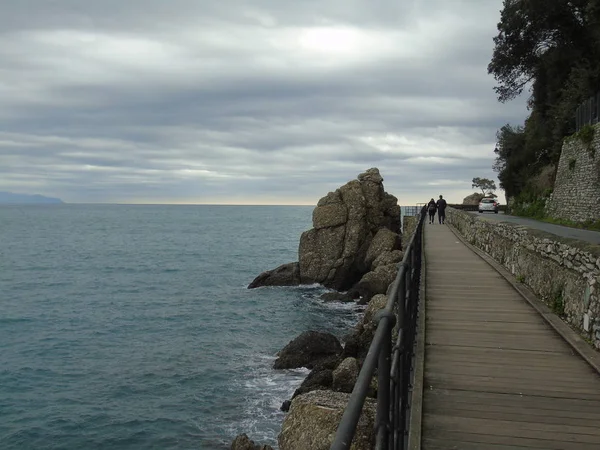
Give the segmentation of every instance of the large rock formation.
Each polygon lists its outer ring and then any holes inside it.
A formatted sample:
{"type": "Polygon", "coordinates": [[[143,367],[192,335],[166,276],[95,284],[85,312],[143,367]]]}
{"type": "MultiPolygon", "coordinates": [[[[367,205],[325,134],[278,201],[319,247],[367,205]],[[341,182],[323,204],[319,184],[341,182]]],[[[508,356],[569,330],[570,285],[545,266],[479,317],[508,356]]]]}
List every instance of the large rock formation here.
{"type": "MultiPolygon", "coordinates": [[[[350,394],[330,391],[317,390],[296,397],[291,404],[290,411],[285,417],[278,440],[280,450],[328,450],[332,443],[343,412],[349,400],[350,394]]],[[[351,450],[369,450],[373,448],[375,436],[376,401],[367,397],[357,428],[356,433],[351,446],[351,450]]]]}
{"type": "Polygon", "coordinates": [[[385,192],[383,186],[383,180],[377,168],[372,168],[333,192],[320,199],[313,213],[313,228],[303,233],[300,238],[298,263],[290,263],[260,274],[248,287],[252,288],[262,286],[308,284],[317,283],[343,292],[358,284],[368,272],[378,269],[377,273],[367,278],[355,293],[369,298],[376,293],[385,293],[387,286],[394,279],[389,275],[396,269],[396,263],[402,259],[400,232],[400,207],[395,197],[385,192]]]}

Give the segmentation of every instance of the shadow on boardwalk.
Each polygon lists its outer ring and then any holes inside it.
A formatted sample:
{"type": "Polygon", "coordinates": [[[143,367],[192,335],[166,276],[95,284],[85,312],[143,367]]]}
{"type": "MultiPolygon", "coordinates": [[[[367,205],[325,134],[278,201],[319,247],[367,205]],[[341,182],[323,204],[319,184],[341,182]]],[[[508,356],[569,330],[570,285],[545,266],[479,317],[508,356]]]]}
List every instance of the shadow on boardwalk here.
{"type": "Polygon", "coordinates": [[[426,225],[425,238],[426,272],[426,340],[422,444],[422,450],[446,449],[485,450],[516,449],[555,449],[600,450],[600,375],[580,358],[500,274],[458,240],[446,225],[426,225]]]}

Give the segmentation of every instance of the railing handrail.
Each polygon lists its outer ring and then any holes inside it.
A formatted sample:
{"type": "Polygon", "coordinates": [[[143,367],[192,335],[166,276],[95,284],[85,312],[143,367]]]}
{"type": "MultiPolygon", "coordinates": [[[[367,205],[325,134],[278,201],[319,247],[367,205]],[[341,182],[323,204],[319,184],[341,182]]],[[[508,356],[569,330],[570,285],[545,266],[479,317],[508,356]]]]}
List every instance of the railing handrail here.
{"type": "Polygon", "coordinates": [[[410,363],[414,338],[420,274],[422,231],[425,215],[425,207],[421,208],[419,221],[406,249],[396,277],[389,292],[386,305],[376,315],[378,322],[373,338],[347,405],[343,414],[330,450],[346,450],[350,448],[368,392],[375,369],[378,368],[378,384],[376,430],[376,450],[404,449],[404,436],[406,429],[406,411],[410,373],[410,363]],[[398,334],[396,345],[392,348],[392,331],[397,323],[398,334]]]}

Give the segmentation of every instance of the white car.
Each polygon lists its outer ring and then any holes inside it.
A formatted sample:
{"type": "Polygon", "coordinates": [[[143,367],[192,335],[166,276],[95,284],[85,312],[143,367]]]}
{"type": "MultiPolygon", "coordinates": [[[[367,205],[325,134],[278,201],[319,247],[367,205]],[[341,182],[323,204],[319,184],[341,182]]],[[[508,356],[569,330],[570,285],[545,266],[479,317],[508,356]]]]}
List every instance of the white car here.
{"type": "Polygon", "coordinates": [[[493,198],[483,198],[480,202],[478,207],[479,211],[479,213],[488,212],[493,212],[497,214],[499,209],[498,210],[499,203],[493,198]]]}

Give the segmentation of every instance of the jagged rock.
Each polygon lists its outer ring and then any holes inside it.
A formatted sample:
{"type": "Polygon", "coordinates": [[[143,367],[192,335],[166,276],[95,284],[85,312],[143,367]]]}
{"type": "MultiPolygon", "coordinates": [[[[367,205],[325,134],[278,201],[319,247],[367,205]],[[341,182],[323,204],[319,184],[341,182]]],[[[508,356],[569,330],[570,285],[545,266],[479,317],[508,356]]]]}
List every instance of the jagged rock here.
{"type": "Polygon", "coordinates": [[[350,340],[346,340],[346,348],[348,346],[348,342],[352,342],[351,351],[346,351],[345,347],[342,357],[352,356],[358,358],[361,362],[365,358],[371,343],[378,324],[374,319],[376,313],[385,307],[387,303],[387,296],[380,294],[373,297],[368,304],[362,319],[356,327],[355,331],[351,335],[350,340]]]}
{"type": "Polygon", "coordinates": [[[374,333],[378,323],[374,320],[377,313],[386,306],[388,300],[386,296],[382,294],[378,295],[374,296],[368,304],[365,310],[363,317],[357,327],[360,332],[366,332],[371,333],[371,338],[374,333]]]}
{"type": "Polygon", "coordinates": [[[485,197],[482,193],[478,193],[476,192],[464,198],[462,204],[465,205],[478,205],[481,200],[481,199],[485,197]]]}
{"type": "Polygon", "coordinates": [[[350,294],[356,296],[355,292],[359,292],[362,299],[359,303],[363,304],[369,301],[375,294],[385,294],[387,291],[389,286],[396,278],[398,271],[397,264],[380,265],[372,271],[365,274],[357,284],[351,289],[350,294]]]}
{"type": "Polygon", "coordinates": [[[317,206],[313,211],[313,227],[317,229],[330,227],[334,227],[345,224],[347,220],[347,209],[341,202],[336,204],[328,204],[321,206],[317,206]]]}
{"type": "Polygon", "coordinates": [[[234,440],[231,445],[230,450],[274,450],[271,446],[267,445],[263,445],[255,444],[254,441],[250,440],[248,436],[244,433],[237,436],[234,440]]]}
{"type": "Polygon", "coordinates": [[[342,392],[351,393],[358,377],[359,371],[359,364],[356,358],[350,357],[344,359],[332,373],[332,385],[334,390],[342,392]]]}
{"type": "MultiPolygon", "coordinates": [[[[331,446],[342,415],[349,399],[349,394],[331,391],[317,390],[296,397],[292,402],[289,412],[286,416],[282,425],[282,430],[278,437],[278,441],[280,450],[328,450],[331,446]]],[[[367,398],[357,427],[351,450],[369,450],[374,446],[376,404],[375,400],[367,398]]]]}
{"type": "Polygon", "coordinates": [[[320,368],[316,369],[313,369],[305,379],[301,385],[295,391],[292,397],[292,399],[300,395],[316,390],[326,390],[331,388],[333,383],[333,370],[325,368],[320,368]]]}
{"type": "MultiPolygon", "coordinates": [[[[383,180],[377,168],[372,168],[361,174],[356,178],[320,199],[313,213],[313,228],[304,232],[300,237],[298,271],[294,266],[277,268],[276,273],[266,272],[255,279],[249,287],[257,287],[267,285],[290,285],[319,283],[327,287],[340,291],[348,291],[370,270],[372,265],[382,252],[401,249],[400,228],[400,209],[397,198],[385,192],[383,186],[383,180]]],[[[380,261],[379,266],[386,265],[380,261]]]]}
{"type": "Polygon", "coordinates": [[[342,255],[344,246],[345,228],[342,224],[341,226],[331,228],[313,229],[303,232],[300,239],[299,249],[300,259],[299,264],[302,284],[322,283],[327,286],[342,290],[341,286],[330,286],[331,283],[325,283],[329,279],[333,280],[335,273],[334,267],[341,266],[343,262],[342,255]]]}
{"type": "Polygon", "coordinates": [[[292,286],[299,285],[301,280],[298,262],[295,262],[282,265],[272,270],[263,272],[251,282],[248,288],[254,288],[264,286],[292,286]]]}
{"type": "MultiPolygon", "coordinates": [[[[333,384],[333,370],[336,369],[342,360],[342,357],[333,356],[323,360],[316,364],[309,374],[295,391],[292,397],[292,399],[300,395],[316,390],[324,390],[331,389],[333,384]]],[[[284,411],[289,411],[289,401],[285,401],[282,405],[281,409],[284,411]]]]}
{"type": "Polygon", "coordinates": [[[291,400],[285,400],[282,404],[280,408],[280,410],[284,412],[288,412],[291,405],[291,400]]]}
{"type": "Polygon", "coordinates": [[[375,259],[372,264],[372,268],[374,269],[380,266],[388,265],[392,264],[396,264],[402,261],[404,255],[401,250],[395,250],[391,251],[385,251],[380,254],[375,259]]]}
{"type": "Polygon", "coordinates": [[[394,250],[399,250],[401,245],[401,238],[399,234],[385,228],[382,228],[375,234],[369,247],[365,258],[365,262],[368,267],[372,267],[374,261],[385,252],[391,252],[394,250]]]}
{"type": "Polygon", "coordinates": [[[279,353],[274,365],[274,369],[287,369],[303,367],[311,369],[320,362],[332,357],[339,356],[343,349],[338,339],[333,334],[315,331],[306,331],[288,343],[279,353]]]}
{"type": "Polygon", "coordinates": [[[358,331],[355,330],[350,333],[344,337],[344,349],[341,356],[344,358],[353,357],[357,357],[359,353],[360,345],[360,337],[358,331]]]}

